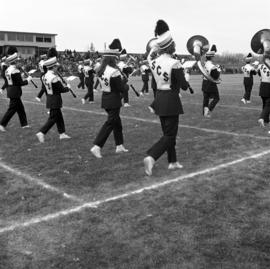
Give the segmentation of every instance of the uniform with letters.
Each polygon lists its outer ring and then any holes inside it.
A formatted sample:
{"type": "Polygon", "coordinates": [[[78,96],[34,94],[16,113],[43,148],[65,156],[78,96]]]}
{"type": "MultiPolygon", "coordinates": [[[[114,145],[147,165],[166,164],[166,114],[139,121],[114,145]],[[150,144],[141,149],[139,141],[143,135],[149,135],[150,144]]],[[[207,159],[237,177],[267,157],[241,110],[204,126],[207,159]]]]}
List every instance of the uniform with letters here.
{"type": "Polygon", "coordinates": [[[18,114],[20,123],[23,129],[29,127],[28,124],[27,117],[25,111],[24,106],[21,99],[22,93],[22,86],[28,85],[28,83],[32,78],[29,76],[26,81],[22,79],[21,73],[16,63],[18,56],[17,51],[11,55],[7,57],[6,61],[9,65],[5,72],[5,76],[7,80],[7,86],[6,88],[7,92],[7,96],[10,100],[9,106],[0,123],[0,131],[5,131],[5,128],[8,124],[10,120],[16,112],[18,114]]]}
{"type": "Polygon", "coordinates": [[[270,69],[264,64],[260,64],[258,67],[258,75],[260,76],[261,80],[259,91],[259,96],[261,97],[262,101],[262,111],[260,117],[258,121],[260,125],[260,126],[265,127],[265,124],[269,124],[270,104],[270,69]]]}
{"type": "Polygon", "coordinates": [[[245,104],[251,103],[250,102],[250,98],[253,85],[253,76],[257,74],[257,73],[253,65],[250,64],[250,63],[252,59],[252,55],[250,52],[245,59],[246,63],[242,68],[241,68],[244,74],[244,82],[245,92],[243,98],[240,100],[245,104]]]}
{"type": "Polygon", "coordinates": [[[60,78],[57,74],[53,68],[56,67],[57,61],[56,56],[44,61],[44,66],[46,66],[48,70],[47,70],[46,74],[43,75],[42,80],[45,86],[46,96],[46,106],[49,110],[49,117],[46,123],[42,126],[40,130],[36,135],[39,141],[42,143],[44,142],[44,135],[52,128],[55,123],[58,130],[60,140],[71,138],[65,134],[65,125],[61,109],[62,107],[62,100],[61,93],[69,92],[69,88],[64,86],[63,85],[60,78]]]}
{"type": "Polygon", "coordinates": [[[160,119],[163,135],[147,152],[147,156],[144,160],[145,170],[146,174],[150,176],[152,173],[152,169],[156,161],[161,157],[164,152],[167,152],[167,159],[169,164],[168,169],[174,169],[183,167],[177,161],[177,159],[175,147],[179,121],[179,115],[184,113],[181,101],[179,95],[180,88],[187,90],[188,85],[185,79],[182,67],[180,61],[173,58],[172,55],[175,51],[175,45],[168,28],[163,20],[158,20],[156,28],[162,27],[161,28],[167,31],[158,31],[158,36],[157,43],[159,47],[159,56],[153,59],[151,57],[153,49],[149,52],[148,59],[149,65],[155,80],[157,89],[156,96],[152,105],[152,107],[160,119]]]}
{"type": "Polygon", "coordinates": [[[101,65],[98,75],[99,80],[102,87],[102,94],[101,107],[108,113],[107,121],[104,123],[94,141],[94,145],[91,149],[92,154],[97,158],[102,158],[101,152],[100,152],[107,140],[112,131],[113,132],[116,148],[116,153],[126,152],[128,151],[123,145],[124,141],[122,128],[122,124],[120,116],[120,109],[122,105],[121,100],[121,96],[123,89],[121,74],[116,64],[116,55],[120,55],[119,54],[122,48],[121,44],[119,39],[114,39],[109,47],[110,49],[104,52],[104,58],[101,65]]]}

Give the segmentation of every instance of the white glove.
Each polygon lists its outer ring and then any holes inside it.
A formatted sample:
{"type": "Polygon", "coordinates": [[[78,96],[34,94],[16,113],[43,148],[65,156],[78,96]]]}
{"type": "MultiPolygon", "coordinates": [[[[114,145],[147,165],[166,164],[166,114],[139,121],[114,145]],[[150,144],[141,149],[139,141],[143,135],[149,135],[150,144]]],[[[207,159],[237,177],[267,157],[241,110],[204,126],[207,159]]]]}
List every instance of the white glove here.
{"type": "Polygon", "coordinates": [[[0,94],[3,94],[3,90],[1,88],[0,90],[0,94]]]}
{"type": "Polygon", "coordinates": [[[27,78],[28,84],[33,78],[31,76],[28,76],[27,78]]]}
{"type": "Polygon", "coordinates": [[[71,86],[68,82],[67,86],[70,90],[71,88],[71,86]]]}

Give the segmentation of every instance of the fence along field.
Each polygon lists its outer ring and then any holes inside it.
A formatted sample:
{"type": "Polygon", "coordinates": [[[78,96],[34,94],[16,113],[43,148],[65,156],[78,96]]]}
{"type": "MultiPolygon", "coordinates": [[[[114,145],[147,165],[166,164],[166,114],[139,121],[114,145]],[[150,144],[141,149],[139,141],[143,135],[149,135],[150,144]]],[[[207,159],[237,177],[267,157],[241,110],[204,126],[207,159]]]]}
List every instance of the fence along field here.
{"type": "MultiPolygon", "coordinates": [[[[152,101],[152,95],[137,99],[130,90],[131,108],[122,108],[125,143],[130,152],[123,155],[115,155],[113,140],[108,141],[103,151],[104,158],[100,160],[94,159],[89,151],[97,131],[105,118],[100,106],[100,93],[96,94],[96,104],[81,106],[80,99],[84,92],[77,89],[78,101],[67,94],[64,98],[64,114],[67,132],[73,138],[69,141],[59,142],[56,130],[50,132],[44,144],[39,144],[34,135],[47,117],[45,106],[34,101],[35,91],[29,86],[23,96],[31,129],[21,130],[15,117],[8,127],[8,132],[0,136],[1,178],[0,213],[0,268],[189,268],[265,268],[269,262],[269,181],[269,134],[256,125],[262,103],[258,96],[258,78],[255,82],[251,104],[247,107],[240,103],[243,92],[241,75],[224,75],[222,83],[219,87],[221,99],[210,120],[202,118],[201,111],[202,96],[200,87],[201,77],[195,76],[190,79],[196,95],[182,93],[185,113],[180,119],[179,136],[177,142],[179,160],[185,167],[181,170],[169,172],[165,157],[158,161],[152,177],[145,177],[142,161],[146,150],[161,133],[157,118],[148,112],[147,106],[152,101]]],[[[4,113],[7,100],[0,98],[0,112],[4,113]]],[[[135,78],[133,83],[138,90],[141,86],[140,78],[135,78]]]]}

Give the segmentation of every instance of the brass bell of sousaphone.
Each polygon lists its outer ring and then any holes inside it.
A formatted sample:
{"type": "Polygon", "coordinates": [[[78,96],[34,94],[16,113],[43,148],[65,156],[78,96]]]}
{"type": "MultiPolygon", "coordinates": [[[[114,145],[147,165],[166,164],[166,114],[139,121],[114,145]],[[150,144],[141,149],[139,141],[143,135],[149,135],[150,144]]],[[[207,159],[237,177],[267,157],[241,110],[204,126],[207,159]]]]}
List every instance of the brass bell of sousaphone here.
{"type": "Polygon", "coordinates": [[[265,29],[258,31],[253,37],[251,41],[251,49],[257,54],[262,54],[263,56],[263,61],[266,66],[270,69],[270,29],[265,29]]]}
{"type": "Polygon", "coordinates": [[[146,51],[148,55],[149,53],[153,47],[158,47],[157,42],[157,38],[155,37],[153,38],[151,38],[148,42],[146,46],[146,51]]]}
{"type": "Polygon", "coordinates": [[[190,54],[194,56],[197,62],[197,64],[201,72],[206,79],[214,83],[218,84],[220,83],[220,79],[216,80],[210,76],[203,66],[202,61],[201,63],[201,58],[209,49],[209,44],[208,40],[204,37],[200,35],[194,35],[196,36],[192,36],[187,42],[187,49],[190,54]]]}

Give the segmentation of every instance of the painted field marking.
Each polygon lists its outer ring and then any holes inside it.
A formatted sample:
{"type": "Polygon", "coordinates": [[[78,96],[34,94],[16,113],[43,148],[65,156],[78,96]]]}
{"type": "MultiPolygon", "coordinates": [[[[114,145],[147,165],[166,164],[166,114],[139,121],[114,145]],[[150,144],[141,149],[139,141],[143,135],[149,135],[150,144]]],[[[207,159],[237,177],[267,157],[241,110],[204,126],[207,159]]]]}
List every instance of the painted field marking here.
{"type": "MultiPolygon", "coordinates": [[[[228,105],[221,104],[217,104],[217,107],[221,107],[230,108],[246,110],[252,110],[261,111],[261,108],[247,106],[243,106],[242,104],[242,106],[228,105]]],[[[185,104],[196,105],[202,106],[202,104],[200,103],[194,102],[190,102],[187,100],[183,100],[181,101],[185,104]]]]}
{"type": "Polygon", "coordinates": [[[45,189],[56,193],[61,195],[65,198],[73,201],[76,202],[82,203],[84,201],[79,198],[75,196],[69,194],[49,184],[48,184],[41,179],[36,178],[31,176],[28,174],[10,166],[1,161],[0,162],[0,168],[1,168],[12,174],[25,179],[26,180],[40,186],[45,189]]]}
{"type": "Polygon", "coordinates": [[[132,196],[143,193],[143,192],[161,188],[162,187],[188,179],[220,170],[243,162],[247,160],[260,158],[266,155],[270,154],[270,149],[258,153],[240,158],[233,161],[227,162],[219,165],[194,172],[171,179],[166,180],[162,182],[153,184],[145,187],[114,196],[99,200],[90,202],[84,203],[78,206],[63,210],[50,214],[43,216],[36,217],[32,218],[27,221],[23,222],[18,222],[6,227],[0,229],[0,234],[13,231],[24,227],[28,227],[38,223],[45,222],[56,219],[60,217],[65,216],[72,214],[77,213],[87,208],[96,208],[106,203],[123,199],[132,196]]]}
{"type": "MultiPolygon", "coordinates": [[[[202,131],[210,133],[214,133],[226,135],[241,137],[245,137],[258,139],[265,140],[269,140],[270,138],[269,136],[258,136],[251,134],[241,134],[233,132],[217,130],[215,129],[203,128],[194,126],[179,124],[179,127],[198,130],[198,131],[202,131]]],[[[98,115],[102,115],[106,116],[107,115],[105,112],[101,112],[89,110],[80,109],[72,107],[65,107],[64,105],[63,109],[66,110],[80,112],[93,114],[98,115]]],[[[133,117],[129,116],[121,115],[121,118],[130,120],[134,120],[148,123],[152,123],[159,124],[159,121],[157,120],[145,119],[137,117],[133,117]]],[[[24,103],[34,104],[36,105],[45,106],[41,103],[38,103],[30,101],[23,100],[24,103]]]]}

